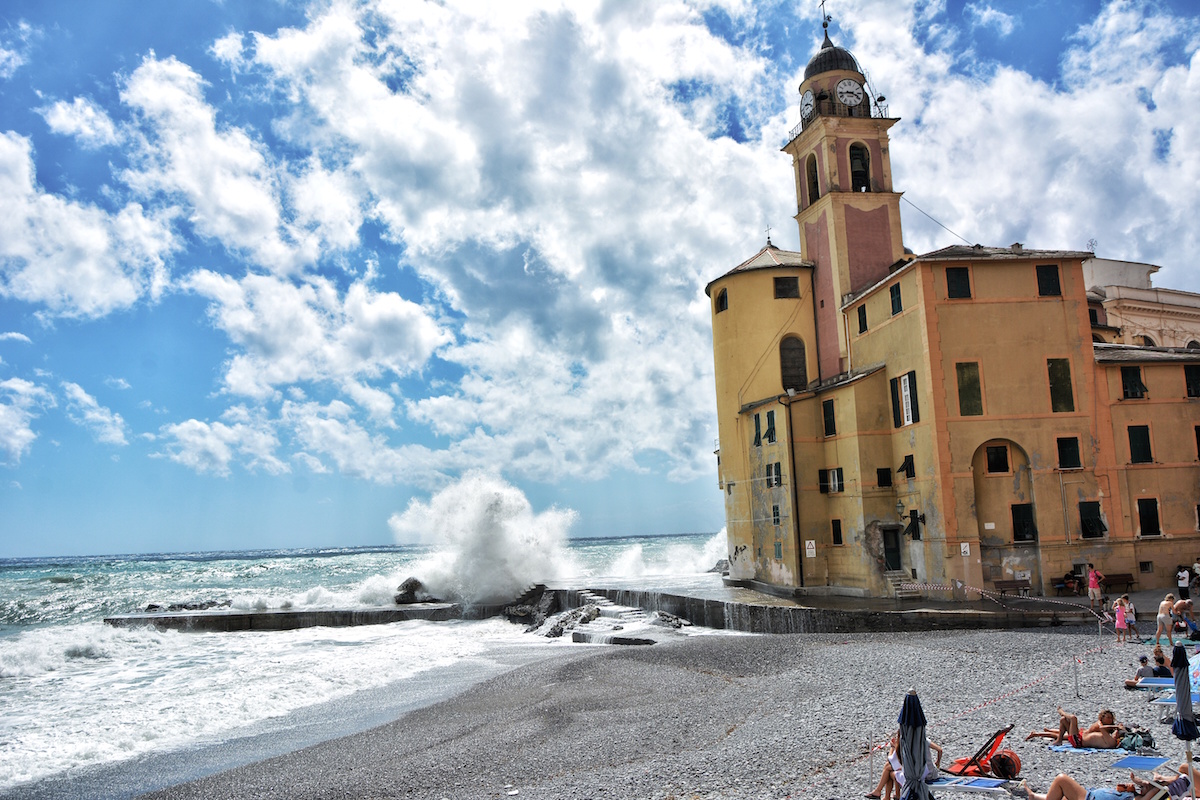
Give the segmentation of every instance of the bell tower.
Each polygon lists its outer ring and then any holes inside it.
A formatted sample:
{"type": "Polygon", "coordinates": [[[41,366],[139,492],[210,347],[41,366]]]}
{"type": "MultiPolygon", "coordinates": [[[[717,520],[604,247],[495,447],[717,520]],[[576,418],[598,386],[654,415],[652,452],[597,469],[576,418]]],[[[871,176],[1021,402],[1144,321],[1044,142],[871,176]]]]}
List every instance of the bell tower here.
{"type": "Polygon", "coordinates": [[[792,156],[797,198],[797,219],[803,257],[814,263],[819,377],[824,380],[845,371],[847,360],[846,320],[840,310],[844,298],[879,282],[904,255],[899,206],[900,194],[893,191],[887,131],[899,120],[888,117],[884,99],[871,91],[867,78],[850,52],[833,44],[828,34],[829,16],[824,17],[825,37],[821,48],[808,63],[800,89],[801,120],[783,150],[792,156]]]}

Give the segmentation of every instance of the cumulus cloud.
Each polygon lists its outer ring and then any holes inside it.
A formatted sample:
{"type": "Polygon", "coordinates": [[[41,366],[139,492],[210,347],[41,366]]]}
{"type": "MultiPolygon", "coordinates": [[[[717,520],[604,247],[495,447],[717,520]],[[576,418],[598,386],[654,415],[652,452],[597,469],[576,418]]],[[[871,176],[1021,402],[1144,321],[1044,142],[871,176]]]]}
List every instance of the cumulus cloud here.
{"type": "Polygon", "coordinates": [[[86,98],[77,97],[69,104],[64,101],[58,101],[40,111],[52,131],[56,133],[75,137],[86,147],[94,148],[118,143],[119,139],[116,127],[105,110],[86,98]]]}
{"type": "Polygon", "coordinates": [[[237,406],[227,411],[223,417],[224,421],[208,422],[192,419],[179,423],[162,426],[159,436],[166,441],[166,457],[195,471],[225,477],[231,474],[235,460],[251,472],[259,470],[275,475],[292,471],[290,466],[274,454],[280,443],[271,423],[243,406],[237,406]]]}
{"type": "Polygon", "coordinates": [[[1019,19],[984,3],[973,2],[967,4],[964,8],[964,15],[973,28],[991,28],[1002,38],[1010,35],[1015,29],[1019,19]]]}
{"type": "Polygon", "coordinates": [[[228,362],[223,384],[228,392],[258,398],[270,397],[281,386],[302,381],[331,381],[348,387],[368,408],[378,411],[387,401],[353,380],[360,377],[375,378],[385,374],[403,375],[420,369],[436,348],[450,339],[424,308],[393,293],[376,292],[363,281],[356,281],[342,294],[331,281],[315,277],[302,284],[272,276],[248,275],[239,280],[205,270],[190,275],[186,286],[213,301],[208,311],[213,323],[243,349],[228,362]]]}
{"type": "Polygon", "coordinates": [[[39,30],[23,20],[0,33],[0,79],[9,79],[22,66],[28,62],[32,43],[40,34],[39,30]]]}
{"type": "Polygon", "coordinates": [[[7,466],[16,466],[31,447],[38,434],[32,428],[33,421],[46,409],[57,405],[53,395],[47,388],[19,378],[10,378],[0,382],[0,464],[7,466]]]}
{"type": "Polygon", "coordinates": [[[43,305],[50,314],[71,317],[98,317],[120,308],[127,308],[145,296],[157,300],[168,281],[166,260],[179,244],[170,230],[168,212],[149,213],[138,203],[129,203],[115,213],[48,193],[36,184],[31,145],[27,138],[9,132],[0,134],[0,196],[5,197],[5,213],[0,216],[0,296],[43,305]]]}
{"type": "Polygon", "coordinates": [[[123,446],[127,444],[125,422],[120,415],[101,405],[78,384],[71,382],[63,382],[62,386],[66,399],[66,411],[69,418],[75,423],[89,430],[98,442],[106,444],[123,446]]]}

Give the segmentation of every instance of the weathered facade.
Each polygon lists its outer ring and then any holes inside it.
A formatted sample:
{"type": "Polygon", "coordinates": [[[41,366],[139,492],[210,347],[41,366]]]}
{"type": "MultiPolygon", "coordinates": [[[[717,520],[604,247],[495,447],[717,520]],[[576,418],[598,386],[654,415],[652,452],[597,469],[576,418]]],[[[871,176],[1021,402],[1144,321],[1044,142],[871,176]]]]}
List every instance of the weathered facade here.
{"type": "Polygon", "coordinates": [[[898,195],[892,186],[888,131],[898,120],[889,118],[853,57],[827,38],[800,85],[802,121],[784,149],[793,159],[801,253],[784,251],[771,245],[710,284],[719,429],[719,465],[730,547],[730,578],[782,593],[801,591],[887,596],[909,581],[991,588],[998,581],[1028,578],[1036,591],[1047,592],[1067,571],[1079,571],[1090,561],[1109,573],[1133,573],[1140,588],[1171,584],[1176,566],[1200,556],[1200,307],[1198,295],[1149,288],[1153,266],[1098,260],[1090,253],[958,245],[916,257],[903,248],[898,195]]]}

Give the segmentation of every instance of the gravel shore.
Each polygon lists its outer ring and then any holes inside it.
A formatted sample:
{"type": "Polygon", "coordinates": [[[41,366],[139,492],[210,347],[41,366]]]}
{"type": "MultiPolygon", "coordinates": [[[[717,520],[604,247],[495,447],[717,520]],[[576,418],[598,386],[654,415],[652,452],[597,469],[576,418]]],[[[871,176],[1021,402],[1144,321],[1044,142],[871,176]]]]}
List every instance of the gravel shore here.
{"type": "Polygon", "coordinates": [[[1028,731],[1057,724],[1059,705],[1089,724],[1103,707],[1114,709],[1117,719],[1150,727],[1163,756],[1181,760],[1183,750],[1143,693],[1122,688],[1149,646],[1119,645],[1090,629],[835,635],[695,635],[647,647],[581,646],[482,683],[449,700],[408,713],[391,724],[147,795],[158,800],[241,798],[639,798],[856,798],[872,788],[883,763],[883,750],[869,752],[892,732],[906,690],[916,687],[930,723],[929,736],[945,748],[947,760],[972,754],[997,729],[1016,723],[1005,742],[1023,761],[1022,776],[1042,791],[1057,772],[1066,771],[1090,786],[1109,786],[1128,776],[1109,767],[1122,753],[1054,753],[1041,741],[1023,741],[1028,731]]]}

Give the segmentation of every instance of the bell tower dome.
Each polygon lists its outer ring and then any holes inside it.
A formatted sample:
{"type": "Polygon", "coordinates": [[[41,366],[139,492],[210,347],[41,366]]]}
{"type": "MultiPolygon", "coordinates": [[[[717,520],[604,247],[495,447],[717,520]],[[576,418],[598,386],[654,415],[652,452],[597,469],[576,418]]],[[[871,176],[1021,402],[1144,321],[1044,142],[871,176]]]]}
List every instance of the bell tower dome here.
{"type": "Polygon", "coordinates": [[[820,378],[827,379],[845,371],[846,355],[845,319],[839,311],[844,298],[879,282],[904,255],[899,207],[900,194],[893,191],[887,130],[899,120],[890,118],[882,96],[876,94],[854,55],[833,43],[828,32],[830,18],[825,16],[823,45],[807,64],[799,90],[801,119],[783,150],[793,157],[801,251],[807,260],[814,262],[819,350],[817,354],[820,378]]]}

